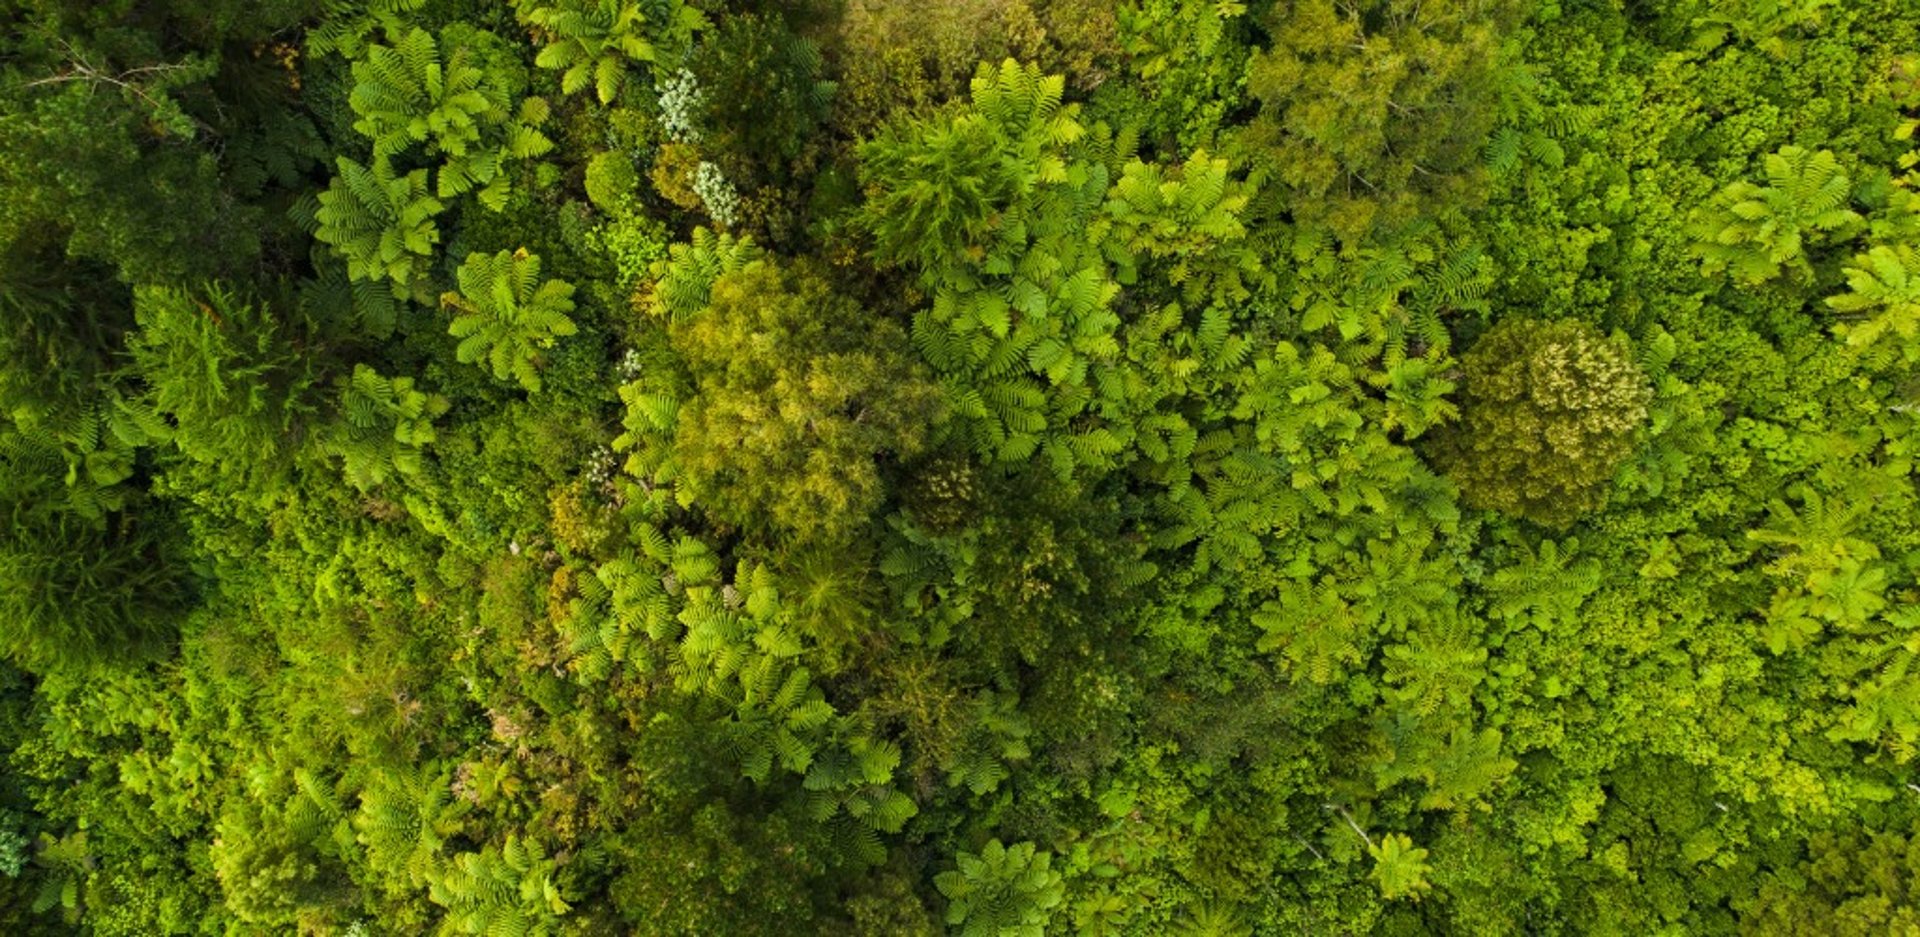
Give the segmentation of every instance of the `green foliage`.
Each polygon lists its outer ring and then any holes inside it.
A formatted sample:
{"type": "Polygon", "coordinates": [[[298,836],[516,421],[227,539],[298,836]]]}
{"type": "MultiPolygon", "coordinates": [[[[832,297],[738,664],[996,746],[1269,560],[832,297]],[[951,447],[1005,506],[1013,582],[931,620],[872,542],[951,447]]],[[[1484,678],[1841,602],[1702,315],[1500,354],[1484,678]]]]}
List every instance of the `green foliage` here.
{"type": "MultiPolygon", "coordinates": [[[[922,111],[963,95],[979,63],[1015,59],[1041,62],[1054,71],[1061,56],[1079,52],[1087,58],[1117,53],[1113,11],[1097,5],[1032,3],[1027,0],[929,0],[909,8],[877,0],[850,0],[836,25],[841,76],[837,121],[856,133],[867,134],[895,112],[922,111]]],[[[1065,71],[1082,82],[1097,83],[1097,71],[1089,68],[1065,71]]]]}
{"type": "Polygon", "coordinates": [[[1894,933],[1920,925],[1920,910],[1914,906],[1915,831],[1897,827],[1874,834],[1819,832],[1810,837],[1804,853],[1766,874],[1747,922],[1754,928],[1782,932],[1811,929],[1850,935],[1894,933]]]}
{"type": "Polygon", "coordinates": [[[1078,105],[1062,104],[1063,80],[1009,60],[996,69],[983,66],[974,81],[972,107],[964,113],[898,124],[861,147],[868,200],[862,216],[881,262],[914,264],[933,304],[914,318],[913,341],[944,382],[960,427],[977,452],[993,461],[1019,464],[1039,453],[1061,478],[1122,464],[1133,441],[1134,421],[1153,394],[1140,386],[1153,380],[1122,365],[1121,321],[1114,311],[1124,283],[1137,280],[1139,262],[1168,262],[1168,277],[1200,297],[1212,286],[1232,296],[1239,272],[1221,259],[1224,244],[1244,234],[1234,217],[1246,200],[1227,180],[1224,164],[1197,153],[1177,176],[1139,163],[1110,193],[1110,166],[1126,144],[1089,132],[1077,119],[1078,105]],[[1182,240],[1167,233],[1184,220],[1196,225],[1182,240]],[[1223,284],[1208,276],[1221,266],[1230,272],[1223,284]]]}
{"type": "Polygon", "coordinates": [[[1448,432],[1437,454],[1471,503],[1553,526],[1562,526],[1604,502],[1615,468],[1632,452],[1636,434],[1646,418],[1651,391],[1622,340],[1605,338],[1586,325],[1514,318],[1498,324],[1461,358],[1464,375],[1460,423],[1448,432]]]}
{"type": "MultiPolygon", "coordinates": [[[[1134,159],[1123,167],[1104,208],[1114,227],[1113,240],[1124,249],[1116,276],[1122,284],[1136,283],[1139,275],[1129,260],[1167,261],[1166,280],[1182,286],[1185,300],[1200,303],[1207,298],[1198,288],[1214,285],[1206,265],[1216,257],[1218,244],[1244,239],[1246,231],[1239,217],[1249,201],[1246,192],[1230,180],[1228,160],[1212,158],[1202,149],[1174,172],[1134,159]]],[[[1230,268],[1224,272],[1234,280],[1223,288],[1230,293],[1243,293],[1246,286],[1238,281],[1238,272],[1230,268]]]]}
{"type": "Polygon", "coordinates": [[[1060,876],[1051,869],[1052,854],[1037,851],[1033,842],[1023,842],[1007,848],[998,839],[989,841],[978,854],[962,852],[956,856],[957,868],[936,875],[936,885],[948,900],[947,921],[959,935],[1041,935],[1050,911],[1062,902],[1060,876]]]}
{"type": "Polygon", "coordinates": [[[1693,251],[1702,258],[1702,271],[1710,276],[1725,271],[1740,285],[1757,285],[1787,273],[1803,279],[1812,275],[1808,251],[1825,243],[1842,240],[1859,226],[1862,218],[1849,207],[1851,184],[1832,151],[1813,152],[1789,145],[1765,157],[1766,186],[1742,180],[1729,184],[1695,217],[1690,230],[1695,239],[1693,251]]]}
{"type": "Polygon", "coordinates": [[[697,314],[708,305],[714,283],[723,276],[740,270],[761,256],[761,251],[750,238],[740,237],[696,227],[688,243],[672,245],[668,250],[668,257],[654,269],[655,280],[649,306],[654,313],[675,321],[697,314]]]}
{"type": "Polygon", "coordinates": [[[352,67],[354,83],[349,102],[359,118],[353,128],[372,140],[375,157],[395,157],[417,143],[426,143],[433,151],[461,155],[480,138],[482,122],[495,122],[503,118],[507,107],[505,91],[493,82],[468,47],[453,48],[444,59],[433,35],[417,28],[400,37],[394,46],[370,45],[352,67]]]}
{"type": "Polygon", "coordinates": [[[494,255],[472,254],[456,273],[460,292],[444,294],[441,304],[455,313],[447,331],[460,341],[455,354],[462,363],[485,362],[498,380],[513,379],[530,392],[540,390],[539,366],[543,349],[551,348],[556,338],[574,334],[577,328],[567,314],[574,310],[574,286],[562,280],[540,280],[540,259],[523,249],[514,252],[502,251],[494,255]]]}
{"type": "Polygon", "coordinates": [[[1350,243],[1371,229],[1402,226],[1421,213],[1476,202],[1484,185],[1480,155],[1496,120],[1494,105],[1503,83],[1514,80],[1504,41],[1515,21],[1515,3],[1462,0],[1413,4],[1390,0],[1341,5],[1330,0],[1300,0],[1275,5],[1267,23],[1273,44],[1253,58],[1246,88],[1261,104],[1261,116],[1249,129],[1266,167],[1291,196],[1286,207],[1298,218],[1326,224],[1350,243]]]}
{"type": "Polygon", "coordinates": [[[303,905],[314,904],[323,888],[318,856],[296,839],[296,833],[277,816],[248,804],[234,803],[219,824],[210,850],[216,874],[220,880],[226,905],[241,921],[256,927],[292,927],[303,905]]]}
{"type": "Polygon", "coordinates": [[[1023,236],[1019,207],[1037,186],[1069,182],[1063,148],[1084,136],[1076,105],[1063,105],[1064,78],[1043,75],[1035,65],[1021,66],[1009,58],[997,70],[984,66],[973,80],[972,111],[945,120],[904,122],[862,145],[862,178],[869,191],[863,216],[874,235],[876,257],[886,263],[917,264],[939,278],[966,266],[987,266],[992,258],[1004,263],[1009,239],[1023,236]]]}
{"type": "Polygon", "coordinates": [[[429,194],[427,170],[419,169],[399,176],[386,159],[377,157],[370,169],[344,156],[335,160],[339,171],[326,191],[319,193],[314,236],[346,261],[351,280],[388,283],[395,299],[421,299],[425,292],[434,247],[441,238],[435,219],[445,206],[429,194]]]}
{"type": "Polygon", "coordinates": [[[100,272],[123,283],[175,284],[246,271],[278,233],[260,196],[304,187],[303,171],[325,154],[288,83],[247,53],[294,31],[312,10],[305,3],[221,4],[217,10],[172,3],[143,9],[137,19],[106,9],[72,9],[39,0],[9,6],[9,20],[27,24],[2,40],[6,76],[0,100],[0,189],[0,242],[9,258],[23,249],[102,265],[100,272]]]}
{"type": "Polygon", "coordinates": [[[1914,930],[1920,697],[1919,293],[1920,19],[1904,0],[1691,0],[1627,4],[1461,0],[1002,0],[780,4],[671,0],[177,0],[100,4],[11,0],[0,33],[0,754],[0,934],[420,933],[975,934],[1875,934],[1914,930]]]}
{"type": "Polygon", "coordinates": [[[387,378],[365,365],[356,365],[350,377],[343,375],[336,383],[335,418],[322,435],[321,448],[327,455],[341,458],[347,480],[355,487],[364,491],[399,477],[419,474],[423,467],[424,447],[438,438],[432,421],[446,412],[450,403],[443,397],[416,389],[413,379],[406,377],[387,378]]]}
{"type": "Polygon", "coordinates": [[[0,424],[0,457],[8,464],[8,495],[42,509],[53,509],[96,520],[125,507],[133,493],[137,457],[143,448],[170,438],[172,429],[145,401],[124,398],[118,390],[107,390],[101,398],[56,410],[23,405],[13,411],[10,424],[0,424]]]}
{"type": "Polygon", "coordinates": [[[699,9],[676,0],[661,4],[645,4],[631,0],[515,0],[520,19],[544,33],[545,43],[534,63],[540,68],[560,70],[562,91],[571,95],[592,85],[601,104],[611,104],[626,86],[629,65],[669,59],[684,50],[707,22],[699,9]]]}
{"type": "Polygon", "coordinates": [[[747,14],[725,18],[706,35],[687,66],[699,89],[699,111],[692,123],[703,152],[711,155],[731,177],[783,179],[809,137],[825,118],[836,86],[822,77],[824,63],[816,46],[788,30],[778,18],[747,14]]]}
{"type": "Polygon", "coordinates": [[[588,163],[585,176],[585,186],[589,199],[603,211],[616,212],[625,208],[634,195],[639,179],[631,158],[621,151],[608,151],[596,154],[588,163]]]}
{"type": "Polygon", "coordinates": [[[0,875],[9,878],[18,878],[26,867],[31,855],[32,842],[19,829],[20,816],[8,812],[0,815],[0,875]]]}

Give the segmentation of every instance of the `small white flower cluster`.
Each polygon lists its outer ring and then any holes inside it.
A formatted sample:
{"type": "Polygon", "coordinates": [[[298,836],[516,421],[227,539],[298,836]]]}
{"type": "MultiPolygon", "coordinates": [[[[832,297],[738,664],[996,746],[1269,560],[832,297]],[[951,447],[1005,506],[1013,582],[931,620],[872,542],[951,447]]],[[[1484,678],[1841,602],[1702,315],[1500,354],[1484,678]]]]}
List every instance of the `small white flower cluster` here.
{"type": "Polygon", "coordinates": [[[667,81],[660,94],[661,125],[671,140],[684,143],[699,143],[700,133],[695,123],[695,116],[703,98],[694,75],[683,67],[675,77],[667,81]]]}
{"type": "Polygon", "coordinates": [[[617,371],[623,383],[629,383],[637,379],[643,371],[643,363],[636,349],[627,348],[617,366],[617,371]]]}
{"type": "Polygon", "coordinates": [[[585,476],[590,488],[604,490],[610,485],[614,477],[616,468],[616,458],[610,447],[604,445],[597,448],[587,459],[585,476]]]}
{"type": "Polygon", "coordinates": [[[708,161],[701,161],[696,170],[693,185],[694,192],[702,201],[710,217],[721,226],[730,227],[735,223],[739,204],[738,194],[731,182],[727,180],[718,166],[708,161]]]}

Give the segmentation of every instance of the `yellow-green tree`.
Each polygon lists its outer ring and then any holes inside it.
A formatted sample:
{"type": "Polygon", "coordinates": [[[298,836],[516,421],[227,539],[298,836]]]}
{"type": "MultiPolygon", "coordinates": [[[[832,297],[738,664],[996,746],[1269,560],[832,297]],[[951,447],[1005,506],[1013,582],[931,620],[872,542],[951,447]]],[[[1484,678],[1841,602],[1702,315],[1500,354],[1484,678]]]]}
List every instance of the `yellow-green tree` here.
{"type": "Polygon", "coordinates": [[[1582,512],[1601,505],[1616,466],[1632,452],[1634,433],[1645,420],[1653,392],[1622,339],[1605,337],[1583,322],[1506,319],[1494,327],[1461,359],[1464,376],[1460,423],[1443,436],[1437,454],[1442,467],[1460,486],[1469,503],[1553,526],[1565,526],[1582,512]]]}
{"type": "Polygon", "coordinates": [[[1263,107],[1249,134],[1270,172],[1292,197],[1286,207],[1293,215],[1327,223],[1345,239],[1408,221],[1424,209],[1472,201],[1481,185],[1481,152],[1497,120],[1498,90],[1506,72],[1502,47],[1514,5],[1500,0],[1365,0],[1355,3],[1326,0],[1283,0],[1268,17],[1271,45],[1254,59],[1247,88],[1263,107]]]}
{"type": "Polygon", "coordinates": [[[713,516],[742,527],[770,526],[804,536],[835,536],[861,524],[885,496],[880,461],[921,451],[943,407],[938,391],[914,360],[902,329],[894,322],[867,314],[812,269],[756,260],[713,281],[706,308],[669,324],[670,341],[685,362],[692,383],[673,420],[671,448],[683,501],[701,506],[713,516]]]}

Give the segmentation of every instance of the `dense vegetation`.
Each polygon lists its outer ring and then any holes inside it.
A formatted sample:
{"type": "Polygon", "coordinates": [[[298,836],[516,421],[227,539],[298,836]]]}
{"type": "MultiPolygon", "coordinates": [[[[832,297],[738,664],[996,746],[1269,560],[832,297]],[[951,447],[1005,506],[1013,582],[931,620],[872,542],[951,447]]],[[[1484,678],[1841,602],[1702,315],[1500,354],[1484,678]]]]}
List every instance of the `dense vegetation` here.
{"type": "Polygon", "coordinates": [[[1920,934],[1920,14],[1909,0],[361,0],[0,0],[0,740],[0,932],[126,934],[1920,934]]]}

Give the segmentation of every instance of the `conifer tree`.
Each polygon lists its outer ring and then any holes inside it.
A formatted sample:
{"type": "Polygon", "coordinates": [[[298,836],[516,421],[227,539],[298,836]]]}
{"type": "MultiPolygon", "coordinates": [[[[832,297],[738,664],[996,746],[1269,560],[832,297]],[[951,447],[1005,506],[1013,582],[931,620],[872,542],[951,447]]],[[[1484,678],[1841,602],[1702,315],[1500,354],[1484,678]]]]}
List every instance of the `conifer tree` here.
{"type": "Polygon", "coordinates": [[[135,367],[147,383],[152,407],[173,421],[172,441],[192,460],[225,465],[236,475],[268,480],[291,464],[303,444],[315,411],[316,349],[298,347],[307,336],[291,334],[282,316],[221,287],[197,293],[176,289],[144,289],[135,297],[139,331],[129,337],[128,346],[135,367]]]}

